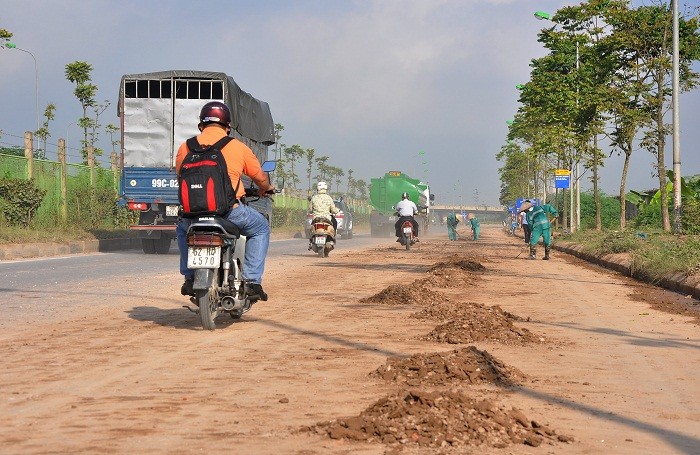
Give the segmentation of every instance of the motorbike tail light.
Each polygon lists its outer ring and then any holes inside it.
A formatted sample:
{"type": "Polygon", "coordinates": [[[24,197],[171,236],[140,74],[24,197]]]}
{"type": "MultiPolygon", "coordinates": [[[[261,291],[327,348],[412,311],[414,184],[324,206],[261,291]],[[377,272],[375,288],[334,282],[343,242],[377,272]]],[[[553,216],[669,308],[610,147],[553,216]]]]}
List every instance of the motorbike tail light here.
{"type": "Polygon", "coordinates": [[[322,230],[326,229],[327,225],[324,223],[318,223],[314,224],[314,229],[321,230],[322,230]]]}
{"type": "Polygon", "coordinates": [[[187,241],[189,246],[223,246],[224,242],[222,237],[216,234],[210,233],[193,233],[188,236],[187,241]]]}
{"type": "Polygon", "coordinates": [[[127,205],[129,210],[134,210],[145,211],[149,208],[147,203],[129,201],[127,205]]]}

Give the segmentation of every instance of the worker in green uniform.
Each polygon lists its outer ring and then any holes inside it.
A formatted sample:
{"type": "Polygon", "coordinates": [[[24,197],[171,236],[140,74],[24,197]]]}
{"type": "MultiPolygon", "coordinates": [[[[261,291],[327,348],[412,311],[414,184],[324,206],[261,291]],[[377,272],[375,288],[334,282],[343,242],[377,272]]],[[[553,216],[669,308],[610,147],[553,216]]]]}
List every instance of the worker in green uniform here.
{"type": "Polygon", "coordinates": [[[526,212],[527,222],[531,227],[530,246],[530,255],[528,259],[536,259],[536,247],[540,236],[542,237],[545,250],[544,260],[550,260],[551,233],[551,229],[548,213],[558,217],[558,212],[554,207],[549,204],[539,205],[535,205],[528,201],[521,203],[520,212],[526,212]]]}
{"type": "Polygon", "coordinates": [[[480,224],[478,219],[471,213],[467,216],[467,218],[470,223],[473,234],[473,240],[477,240],[479,239],[480,231],[480,224]]]}
{"type": "Polygon", "coordinates": [[[456,228],[459,221],[453,211],[447,215],[446,222],[448,229],[448,236],[449,240],[457,240],[457,233],[456,228]]]}

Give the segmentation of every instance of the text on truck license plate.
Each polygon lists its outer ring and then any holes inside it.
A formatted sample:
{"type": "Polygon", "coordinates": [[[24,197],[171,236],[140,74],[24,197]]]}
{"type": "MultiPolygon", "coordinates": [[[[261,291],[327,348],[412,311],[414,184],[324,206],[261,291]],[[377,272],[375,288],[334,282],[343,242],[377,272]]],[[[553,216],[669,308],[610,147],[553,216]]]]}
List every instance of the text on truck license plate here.
{"type": "Polygon", "coordinates": [[[177,217],[178,215],[179,206],[175,205],[166,205],[166,216],[173,217],[177,217]]]}

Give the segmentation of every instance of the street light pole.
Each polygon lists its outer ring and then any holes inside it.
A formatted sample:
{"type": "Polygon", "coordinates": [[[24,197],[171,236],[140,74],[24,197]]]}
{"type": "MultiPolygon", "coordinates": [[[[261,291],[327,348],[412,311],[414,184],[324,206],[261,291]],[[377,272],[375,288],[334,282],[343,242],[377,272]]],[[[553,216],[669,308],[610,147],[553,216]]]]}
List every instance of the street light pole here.
{"type": "Polygon", "coordinates": [[[40,128],[39,117],[39,89],[38,68],[37,59],[30,51],[17,47],[15,43],[7,42],[5,46],[10,49],[16,49],[20,51],[24,52],[28,54],[32,57],[34,61],[35,71],[35,100],[36,104],[35,108],[36,122],[36,128],[37,132],[40,128]]]}
{"type": "Polygon", "coordinates": [[[673,119],[673,167],[674,179],[673,184],[674,216],[674,223],[673,230],[676,235],[680,234],[681,214],[681,194],[680,190],[681,176],[680,146],[679,141],[680,137],[679,126],[679,43],[678,0],[671,0],[673,17],[673,63],[672,67],[673,75],[672,87],[673,119]]]}

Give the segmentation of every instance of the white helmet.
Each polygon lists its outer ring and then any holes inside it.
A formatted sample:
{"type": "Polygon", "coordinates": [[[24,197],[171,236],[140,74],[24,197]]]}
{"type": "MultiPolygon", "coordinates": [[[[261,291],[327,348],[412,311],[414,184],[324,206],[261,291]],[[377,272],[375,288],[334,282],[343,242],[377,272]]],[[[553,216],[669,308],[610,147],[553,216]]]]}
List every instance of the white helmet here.
{"type": "Polygon", "coordinates": [[[325,182],[318,182],[317,185],[317,191],[321,192],[322,191],[327,191],[328,187],[327,183],[325,182]]]}

